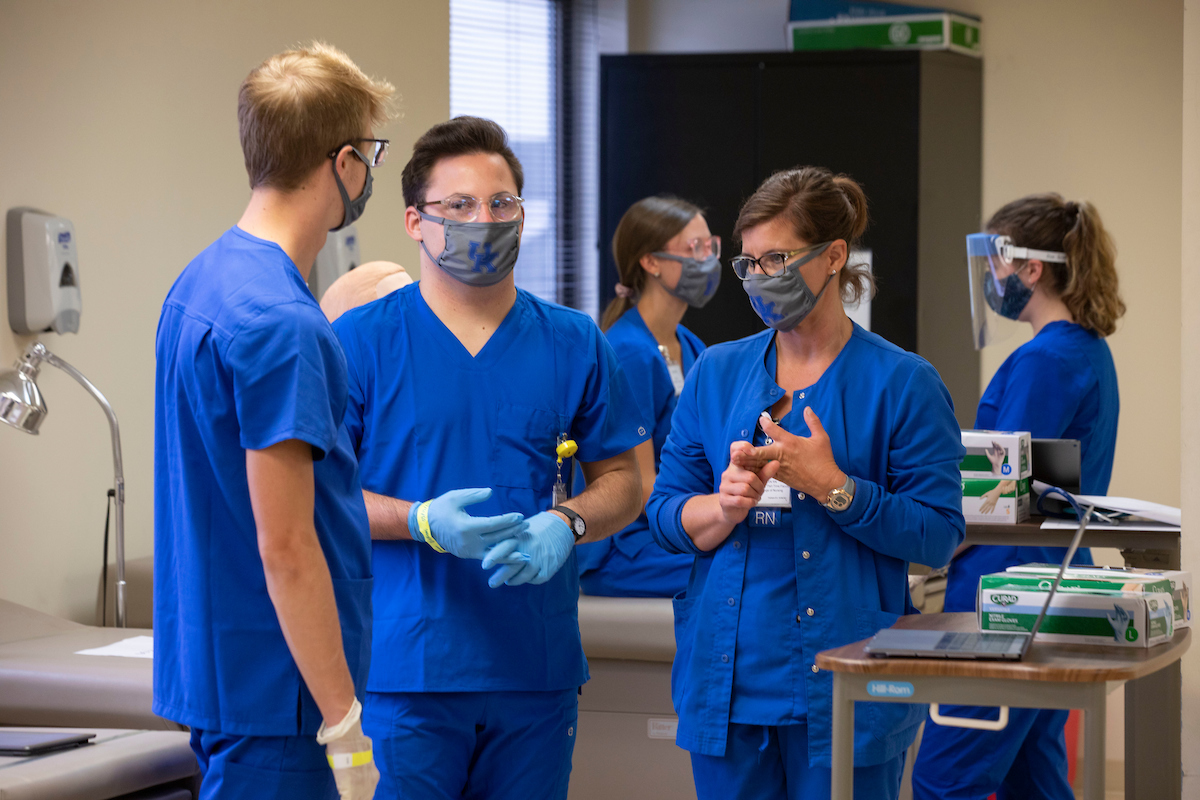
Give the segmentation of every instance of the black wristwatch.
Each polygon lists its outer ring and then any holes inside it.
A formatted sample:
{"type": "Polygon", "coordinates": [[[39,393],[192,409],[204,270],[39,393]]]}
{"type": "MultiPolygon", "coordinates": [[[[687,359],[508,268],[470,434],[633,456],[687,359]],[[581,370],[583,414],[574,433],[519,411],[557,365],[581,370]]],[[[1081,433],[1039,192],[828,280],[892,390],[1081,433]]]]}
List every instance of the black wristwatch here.
{"type": "Polygon", "coordinates": [[[585,536],[586,532],[586,523],[582,517],[575,511],[563,505],[559,505],[550,509],[560,513],[567,517],[570,521],[570,526],[577,542],[585,536]]]}

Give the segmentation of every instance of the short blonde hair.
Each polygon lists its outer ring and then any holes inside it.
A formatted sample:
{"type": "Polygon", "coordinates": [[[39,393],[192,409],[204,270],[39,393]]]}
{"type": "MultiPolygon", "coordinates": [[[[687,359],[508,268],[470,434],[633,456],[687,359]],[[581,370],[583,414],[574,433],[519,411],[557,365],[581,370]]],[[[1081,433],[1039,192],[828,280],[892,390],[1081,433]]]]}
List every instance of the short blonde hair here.
{"type": "Polygon", "coordinates": [[[269,58],[249,74],[240,87],[238,107],[240,138],[251,188],[270,187],[285,191],[294,190],[339,145],[363,135],[363,125],[380,126],[394,115],[392,105],[395,89],[390,83],[368,77],[344,52],[320,41],[306,47],[289,50],[269,58]]]}

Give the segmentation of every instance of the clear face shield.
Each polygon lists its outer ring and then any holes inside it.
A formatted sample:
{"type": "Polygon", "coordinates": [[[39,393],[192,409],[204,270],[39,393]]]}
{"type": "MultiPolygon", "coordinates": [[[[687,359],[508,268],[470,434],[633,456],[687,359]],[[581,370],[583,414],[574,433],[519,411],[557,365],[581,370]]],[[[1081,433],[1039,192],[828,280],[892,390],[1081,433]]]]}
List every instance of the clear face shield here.
{"type": "Polygon", "coordinates": [[[1016,321],[1032,296],[1033,288],[1022,281],[1020,275],[1030,259],[1060,263],[1066,263],[1066,253],[1040,250],[1015,246],[1009,236],[987,233],[979,233],[966,236],[974,347],[978,350],[1007,338],[1019,327],[1016,321]]]}

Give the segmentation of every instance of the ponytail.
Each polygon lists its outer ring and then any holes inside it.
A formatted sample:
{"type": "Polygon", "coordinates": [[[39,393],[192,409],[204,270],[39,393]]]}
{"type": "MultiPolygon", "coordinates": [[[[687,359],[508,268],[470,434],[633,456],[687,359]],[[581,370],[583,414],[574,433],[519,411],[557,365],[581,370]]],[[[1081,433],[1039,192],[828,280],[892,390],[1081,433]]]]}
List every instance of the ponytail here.
{"type": "Polygon", "coordinates": [[[1075,224],[1064,237],[1063,247],[1067,255],[1068,275],[1061,294],[1064,303],[1078,324],[1103,336],[1108,336],[1115,332],[1116,322],[1127,310],[1119,294],[1117,273],[1115,266],[1115,246],[1093,206],[1088,202],[1079,203],[1070,203],[1076,214],[1075,224]]]}
{"type": "Polygon", "coordinates": [[[627,210],[619,222],[613,236],[612,250],[618,273],[617,295],[608,305],[602,315],[600,327],[605,331],[635,305],[645,285],[647,275],[640,262],[644,256],[660,251],[698,215],[702,213],[700,208],[689,202],[669,196],[652,196],[638,201],[627,210]]]}
{"type": "Polygon", "coordinates": [[[1096,209],[1088,202],[1068,202],[1056,192],[1030,196],[1011,202],[996,212],[988,223],[988,230],[1010,236],[1017,246],[1066,252],[1066,264],[1044,262],[1046,288],[1061,299],[1077,324],[1102,336],[1108,336],[1115,332],[1117,320],[1125,313],[1126,307],[1120,296],[1115,262],[1116,252],[1114,243],[1103,225],[1096,209]]]}

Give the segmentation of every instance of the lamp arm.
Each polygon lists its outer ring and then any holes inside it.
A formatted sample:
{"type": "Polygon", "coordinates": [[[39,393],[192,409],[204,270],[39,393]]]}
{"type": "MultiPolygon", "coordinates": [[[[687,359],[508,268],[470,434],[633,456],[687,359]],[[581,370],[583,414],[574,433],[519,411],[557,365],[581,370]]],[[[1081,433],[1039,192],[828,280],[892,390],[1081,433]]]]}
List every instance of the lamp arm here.
{"type": "Polygon", "coordinates": [[[125,502],[122,453],[118,420],[107,398],[79,371],[67,362],[52,353],[39,343],[34,346],[42,351],[37,353],[38,358],[65,372],[78,382],[101,406],[108,420],[112,438],[116,512],[115,516],[116,578],[116,597],[115,620],[117,627],[126,627],[126,592],[124,538],[124,506],[125,502]]]}

